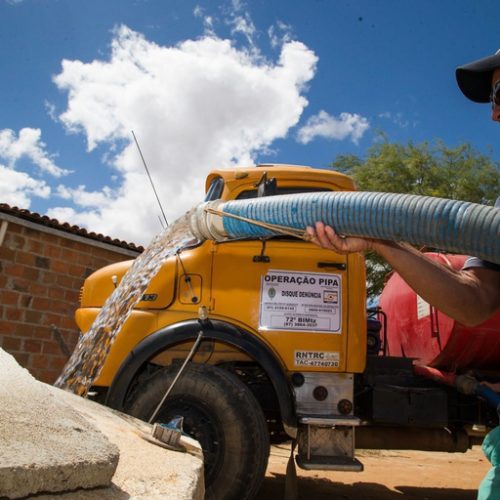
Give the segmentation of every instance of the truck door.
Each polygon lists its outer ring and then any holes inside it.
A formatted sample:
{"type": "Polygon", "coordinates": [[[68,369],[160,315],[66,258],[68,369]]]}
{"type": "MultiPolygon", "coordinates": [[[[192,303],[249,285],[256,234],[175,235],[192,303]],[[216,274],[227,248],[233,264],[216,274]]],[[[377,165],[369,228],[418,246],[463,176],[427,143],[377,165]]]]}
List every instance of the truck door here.
{"type": "Polygon", "coordinates": [[[291,238],[274,238],[264,242],[259,240],[246,240],[221,243],[214,245],[213,273],[211,295],[212,313],[255,334],[271,347],[288,370],[337,371],[346,371],[346,358],[348,335],[348,288],[347,257],[323,250],[315,245],[291,238]]]}

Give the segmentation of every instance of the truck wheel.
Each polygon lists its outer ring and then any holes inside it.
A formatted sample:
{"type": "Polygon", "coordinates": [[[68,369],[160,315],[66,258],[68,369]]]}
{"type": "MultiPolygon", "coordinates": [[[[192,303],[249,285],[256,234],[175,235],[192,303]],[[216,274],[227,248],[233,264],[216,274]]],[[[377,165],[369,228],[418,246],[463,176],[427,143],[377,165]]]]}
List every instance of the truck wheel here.
{"type": "MultiPolygon", "coordinates": [[[[252,499],[257,494],[265,474],[269,453],[269,436],[265,419],[259,404],[249,389],[235,376],[214,366],[189,363],[168,397],[158,415],[156,421],[165,423],[177,416],[184,416],[184,431],[200,442],[204,454],[206,498],[219,500],[226,499],[252,499]]],[[[137,388],[128,403],[126,412],[146,421],[150,418],[172,381],[179,368],[160,370],[137,388]]]]}

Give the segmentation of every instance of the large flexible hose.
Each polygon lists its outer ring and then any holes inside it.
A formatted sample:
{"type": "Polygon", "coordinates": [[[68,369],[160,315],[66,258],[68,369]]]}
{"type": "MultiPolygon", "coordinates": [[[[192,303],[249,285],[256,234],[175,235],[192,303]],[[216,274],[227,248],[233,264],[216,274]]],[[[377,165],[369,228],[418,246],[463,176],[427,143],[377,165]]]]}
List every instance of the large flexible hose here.
{"type": "Polygon", "coordinates": [[[338,234],[407,242],[451,252],[473,255],[500,265],[500,209],[469,202],[424,196],[373,192],[315,192],[222,202],[218,201],[201,204],[191,213],[191,227],[198,239],[213,239],[221,241],[228,238],[263,237],[275,235],[276,231],[232,218],[230,214],[268,223],[302,229],[319,221],[332,226],[338,234]],[[208,206],[229,215],[222,217],[205,212],[208,206]]]}

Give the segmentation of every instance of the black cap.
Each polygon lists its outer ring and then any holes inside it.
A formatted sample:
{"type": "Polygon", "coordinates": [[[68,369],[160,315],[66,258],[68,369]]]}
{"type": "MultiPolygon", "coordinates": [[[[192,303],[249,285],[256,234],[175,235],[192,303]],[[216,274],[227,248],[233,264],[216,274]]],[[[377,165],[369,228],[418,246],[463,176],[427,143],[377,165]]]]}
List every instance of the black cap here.
{"type": "Polygon", "coordinates": [[[466,97],[475,102],[484,103],[490,102],[490,98],[492,83],[492,75],[494,70],[500,67],[500,50],[496,54],[471,62],[456,69],[456,77],[458,85],[461,90],[466,97]]]}

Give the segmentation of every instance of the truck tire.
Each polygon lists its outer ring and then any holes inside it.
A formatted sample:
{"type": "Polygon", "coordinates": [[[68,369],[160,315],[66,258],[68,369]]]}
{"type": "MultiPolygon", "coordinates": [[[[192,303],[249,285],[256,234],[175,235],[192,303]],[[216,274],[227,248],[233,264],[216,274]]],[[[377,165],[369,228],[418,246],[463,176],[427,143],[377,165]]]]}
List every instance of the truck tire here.
{"type": "MultiPolygon", "coordinates": [[[[184,431],[200,442],[204,454],[206,499],[225,500],[253,499],[259,490],[266,471],[269,454],[269,435],[265,419],[259,404],[249,389],[235,376],[215,366],[189,363],[176,383],[156,418],[157,422],[167,422],[177,416],[184,416],[184,431]]],[[[175,376],[178,369],[168,368],[157,372],[137,387],[128,402],[126,412],[146,421],[150,418],[175,376]]]]}

